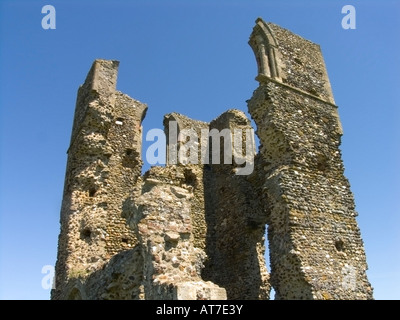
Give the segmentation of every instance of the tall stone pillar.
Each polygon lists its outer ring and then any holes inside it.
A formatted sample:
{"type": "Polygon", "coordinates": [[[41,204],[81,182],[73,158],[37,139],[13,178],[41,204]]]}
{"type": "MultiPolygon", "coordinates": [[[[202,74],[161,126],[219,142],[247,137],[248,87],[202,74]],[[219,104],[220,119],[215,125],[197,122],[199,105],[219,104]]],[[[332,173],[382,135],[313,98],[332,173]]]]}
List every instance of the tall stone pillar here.
{"type": "Polygon", "coordinates": [[[206,251],[208,258],[203,271],[203,276],[226,289],[228,299],[243,299],[248,300],[269,299],[270,291],[269,276],[264,258],[265,250],[264,244],[265,226],[266,222],[261,205],[260,199],[255,195],[255,190],[251,178],[254,174],[254,133],[250,121],[243,112],[235,109],[230,109],[210,122],[210,153],[220,152],[220,164],[210,160],[210,164],[204,168],[205,202],[205,215],[207,223],[206,251]],[[234,153],[226,152],[235,149],[235,144],[241,157],[234,153]],[[249,167],[241,175],[238,170],[242,169],[249,167]],[[236,163],[243,161],[246,156],[247,163],[236,163]]]}
{"type": "Polygon", "coordinates": [[[133,249],[137,244],[137,240],[122,214],[124,204],[130,196],[140,178],[142,162],[140,158],[141,150],[141,125],[147,106],[116,90],[116,83],[119,61],[95,60],[83,85],[79,88],[75,112],[71,141],[68,153],[68,158],[60,222],[61,226],[57,259],[55,288],[52,292],[52,299],[99,298],[85,291],[86,279],[99,270],[115,255],[125,250],[133,249]]]}
{"type": "Polygon", "coordinates": [[[275,47],[273,55],[268,57],[269,65],[276,68],[275,76],[260,72],[256,79],[260,82],[248,104],[249,111],[257,126],[262,164],[259,176],[262,181],[262,191],[269,208],[267,215],[268,233],[271,267],[271,283],[276,292],[276,299],[372,299],[372,289],[366,275],[367,266],[365,252],[356,219],[357,214],[349,182],[345,177],[343,164],[339,147],[341,140],[342,130],[322,55],[319,46],[273,24],[258,19],[251,35],[249,43],[254,51],[257,61],[267,60],[258,56],[260,52],[259,47],[275,47]]]}

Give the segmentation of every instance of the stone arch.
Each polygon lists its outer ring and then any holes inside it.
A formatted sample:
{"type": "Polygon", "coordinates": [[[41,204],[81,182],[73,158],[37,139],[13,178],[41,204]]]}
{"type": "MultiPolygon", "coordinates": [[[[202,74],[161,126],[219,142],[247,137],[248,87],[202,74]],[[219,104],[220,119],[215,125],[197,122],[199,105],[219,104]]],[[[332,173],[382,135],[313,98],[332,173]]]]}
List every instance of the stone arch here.
{"type": "Polygon", "coordinates": [[[268,24],[264,22],[261,18],[256,19],[256,24],[250,37],[249,44],[253,50],[255,55],[258,67],[258,74],[263,75],[276,80],[281,81],[281,71],[279,65],[278,49],[278,44],[272,31],[268,24]]]}

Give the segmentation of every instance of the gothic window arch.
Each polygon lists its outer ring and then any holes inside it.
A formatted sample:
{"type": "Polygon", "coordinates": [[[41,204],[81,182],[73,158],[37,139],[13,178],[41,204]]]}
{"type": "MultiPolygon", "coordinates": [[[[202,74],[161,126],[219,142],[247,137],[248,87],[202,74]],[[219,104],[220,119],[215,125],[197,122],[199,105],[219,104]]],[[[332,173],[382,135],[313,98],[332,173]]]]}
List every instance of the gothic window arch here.
{"type": "Polygon", "coordinates": [[[250,38],[249,43],[252,48],[256,58],[258,69],[258,74],[271,78],[275,80],[281,81],[281,73],[278,61],[278,57],[277,53],[278,47],[277,42],[270,28],[261,18],[256,20],[256,25],[254,28],[250,38]]]}

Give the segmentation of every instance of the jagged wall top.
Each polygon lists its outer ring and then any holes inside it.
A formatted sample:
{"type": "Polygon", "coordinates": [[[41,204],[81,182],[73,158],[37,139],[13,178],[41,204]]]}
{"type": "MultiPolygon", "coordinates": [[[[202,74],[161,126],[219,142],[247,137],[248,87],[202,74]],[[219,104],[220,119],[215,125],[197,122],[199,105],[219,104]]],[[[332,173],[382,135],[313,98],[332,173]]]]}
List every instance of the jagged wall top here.
{"type": "Polygon", "coordinates": [[[70,145],[74,142],[84,119],[90,102],[99,98],[108,98],[114,94],[116,90],[117,77],[119,64],[119,61],[113,60],[96,59],[93,63],[89,72],[88,73],[84,83],[79,87],[78,92],[75,110],[75,114],[70,145]]]}

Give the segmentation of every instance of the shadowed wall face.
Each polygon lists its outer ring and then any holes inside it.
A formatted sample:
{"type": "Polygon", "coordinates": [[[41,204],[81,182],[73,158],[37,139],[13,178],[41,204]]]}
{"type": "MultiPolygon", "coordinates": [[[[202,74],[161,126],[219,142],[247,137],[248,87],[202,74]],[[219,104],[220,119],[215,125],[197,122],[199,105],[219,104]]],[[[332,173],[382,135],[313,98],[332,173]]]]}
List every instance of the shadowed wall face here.
{"type": "MultiPolygon", "coordinates": [[[[206,250],[208,257],[203,273],[204,277],[213,281],[226,289],[228,299],[269,299],[270,289],[269,278],[264,257],[265,250],[264,241],[266,217],[263,212],[260,200],[256,195],[256,191],[249,178],[252,175],[236,175],[237,165],[232,158],[232,164],[216,164],[209,165],[207,170],[204,170],[205,200],[205,216],[208,228],[206,250]]],[[[243,134],[243,145],[253,141],[246,141],[244,132],[251,129],[250,121],[243,112],[236,110],[228,110],[210,123],[210,129],[215,129],[221,132],[227,128],[231,131],[240,130],[243,134]]],[[[221,138],[220,149],[223,160],[223,143],[221,138]]]]}

